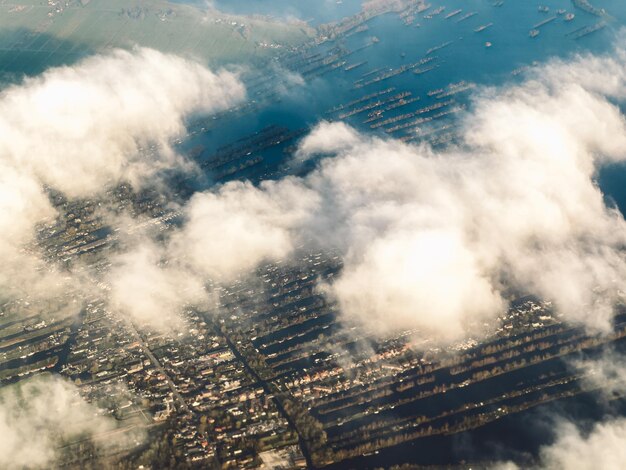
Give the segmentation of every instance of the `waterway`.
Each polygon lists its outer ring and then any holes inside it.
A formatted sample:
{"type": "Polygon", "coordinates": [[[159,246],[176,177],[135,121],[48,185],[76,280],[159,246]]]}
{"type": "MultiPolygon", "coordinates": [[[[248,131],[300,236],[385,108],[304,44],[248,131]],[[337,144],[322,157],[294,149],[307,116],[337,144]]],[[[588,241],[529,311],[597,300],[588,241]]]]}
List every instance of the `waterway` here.
{"type": "MultiPolygon", "coordinates": [[[[256,112],[212,121],[209,131],[196,136],[188,142],[188,148],[202,144],[206,149],[201,158],[207,158],[219,147],[272,125],[277,125],[292,129],[309,128],[323,119],[337,119],[337,115],[329,115],[327,110],[369,94],[394,86],[395,92],[408,91],[420,101],[384,113],[386,118],[413,111],[438,101],[426,93],[463,80],[477,85],[476,91],[454,96],[457,102],[471,105],[471,99],[481,87],[513,84],[523,79],[524,73],[511,73],[531,65],[587,53],[608,54],[623,35],[622,27],[626,24],[626,2],[607,0],[594,2],[598,7],[605,8],[612,15],[604,29],[577,40],[567,33],[597,23],[600,19],[574,7],[570,0],[546,0],[541,3],[551,8],[548,13],[541,13],[534,3],[506,0],[502,6],[483,0],[446,0],[432,3],[431,8],[418,16],[412,24],[406,25],[397,14],[391,13],[379,16],[367,22],[367,29],[338,41],[329,42],[309,49],[306,55],[319,54],[324,58],[336,46],[352,52],[376,39],[377,43],[341,59],[345,64],[319,76],[309,77],[303,81],[297,78],[298,68],[288,72],[277,63],[266,70],[257,70],[243,77],[251,83],[261,75],[274,75],[278,94],[256,112]],[[383,71],[416,62],[426,56],[428,50],[444,44],[448,46],[428,54],[436,57],[437,68],[418,76],[410,70],[395,77],[356,89],[354,85],[364,74],[379,69],[383,71]],[[529,31],[539,23],[555,15],[557,19],[540,27],[541,33],[537,38],[529,38],[529,31]],[[575,13],[575,20],[568,22],[555,12],[560,9],[575,13]],[[424,16],[440,5],[447,7],[442,13],[429,19],[424,16]],[[464,21],[458,21],[469,12],[478,13],[464,21]],[[459,9],[463,12],[450,18],[445,15],[459,9]],[[346,66],[367,62],[356,68],[346,71],[346,66]],[[488,28],[480,32],[474,32],[478,27],[491,24],[488,28]]],[[[283,165],[290,155],[286,149],[295,142],[288,142],[260,153],[264,161],[225,178],[249,178],[253,180],[282,176],[283,165]]],[[[215,6],[227,8],[234,13],[252,13],[274,14],[281,10],[280,2],[259,1],[219,2],[215,6]]],[[[346,119],[351,125],[370,133],[369,124],[362,123],[367,117],[367,112],[346,119]]],[[[343,1],[339,12],[334,13],[335,19],[354,12],[355,2],[343,1]]],[[[310,6],[299,17],[304,18],[321,8],[310,6]]],[[[251,86],[251,99],[256,98],[251,86]]],[[[294,2],[298,6],[305,2],[294,2]]]]}

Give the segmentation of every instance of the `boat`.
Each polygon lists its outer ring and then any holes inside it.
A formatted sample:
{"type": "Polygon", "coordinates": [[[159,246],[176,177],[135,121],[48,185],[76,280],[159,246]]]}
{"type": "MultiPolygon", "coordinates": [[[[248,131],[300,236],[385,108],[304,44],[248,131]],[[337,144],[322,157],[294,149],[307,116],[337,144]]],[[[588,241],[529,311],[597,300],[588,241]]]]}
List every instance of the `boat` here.
{"type": "Polygon", "coordinates": [[[493,23],[487,23],[489,24],[482,25],[474,29],[474,32],[477,33],[481,32],[487,29],[493,25],[493,23]]]}
{"type": "Polygon", "coordinates": [[[565,21],[571,21],[575,18],[575,14],[571,13],[567,13],[565,16],[565,21]]]}
{"type": "Polygon", "coordinates": [[[477,15],[479,13],[475,11],[474,11],[466,14],[460,18],[455,22],[460,23],[467,20],[472,17],[477,15]]]}
{"type": "Polygon", "coordinates": [[[454,17],[460,14],[463,10],[461,9],[457,9],[445,16],[445,19],[449,19],[454,17]]]}
{"type": "Polygon", "coordinates": [[[452,44],[453,44],[453,41],[449,41],[431,48],[426,51],[425,55],[428,56],[432,53],[447,47],[452,44]]]}
{"type": "Polygon", "coordinates": [[[547,24],[555,20],[556,20],[557,16],[552,16],[538,23],[533,26],[533,29],[538,29],[547,24]]]}
{"type": "Polygon", "coordinates": [[[593,15],[600,17],[606,16],[606,12],[604,9],[595,7],[587,0],[572,0],[572,1],[576,7],[593,15]]]}
{"type": "Polygon", "coordinates": [[[603,21],[601,21],[591,26],[585,27],[580,30],[578,30],[573,34],[573,38],[577,40],[587,36],[593,33],[601,30],[606,27],[607,23],[603,21]]]}
{"type": "Polygon", "coordinates": [[[363,61],[353,64],[349,65],[344,68],[344,71],[350,71],[367,64],[367,61],[363,61]]]}
{"type": "Polygon", "coordinates": [[[437,64],[435,65],[423,68],[418,68],[414,69],[413,73],[416,75],[421,75],[436,69],[439,68],[439,64],[437,64]]]}
{"type": "Polygon", "coordinates": [[[531,31],[530,29],[529,36],[532,38],[536,38],[540,33],[540,31],[536,29],[532,29],[531,31]]]}

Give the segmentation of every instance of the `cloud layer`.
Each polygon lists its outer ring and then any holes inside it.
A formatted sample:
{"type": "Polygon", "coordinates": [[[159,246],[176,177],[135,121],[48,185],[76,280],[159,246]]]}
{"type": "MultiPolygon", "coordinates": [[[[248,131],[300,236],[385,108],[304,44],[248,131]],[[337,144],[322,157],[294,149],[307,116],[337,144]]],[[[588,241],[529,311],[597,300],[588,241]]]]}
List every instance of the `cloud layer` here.
{"type": "MultiPolygon", "coordinates": [[[[117,50],[105,55],[91,57],[74,66],[51,69],[40,76],[0,91],[0,300],[24,295],[52,299],[80,308],[81,278],[57,271],[57,267],[44,261],[34,246],[36,224],[53,219],[57,214],[47,195],[47,187],[61,192],[70,198],[91,197],[122,181],[130,181],[136,188],[156,183],[161,170],[191,170],[193,165],[175,152],[170,143],[185,131],[185,118],[193,113],[207,113],[228,107],[244,97],[244,87],[235,75],[225,71],[214,73],[196,63],[147,49],[117,50]]],[[[55,376],[32,379],[12,388],[3,388],[0,394],[0,468],[51,468],[58,457],[58,447],[69,440],[88,437],[115,428],[114,421],[97,416],[97,409],[83,401],[72,384],[55,376]]],[[[132,298],[137,302],[174,308],[179,305],[168,304],[167,289],[176,293],[189,291],[189,282],[179,286],[160,271],[150,271],[147,245],[141,253],[127,259],[131,269],[122,275],[125,291],[117,291],[112,301],[124,309],[124,298],[132,298]],[[153,289],[165,286],[159,297],[141,298],[136,295],[143,282],[153,289]]],[[[84,294],[94,296],[92,283],[84,294]]],[[[107,436],[106,446],[116,440],[107,436]]]]}
{"type": "Polygon", "coordinates": [[[59,446],[83,439],[97,439],[96,435],[115,429],[115,422],[98,414],[97,408],[86,402],[79,396],[77,388],[70,382],[55,376],[40,376],[14,386],[4,387],[0,392],[0,467],[5,468],[49,468],[59,457],[59,446]]]}
{"type": "MultiPolygon", "coordinates": [[[[503,312],[511,293],[532,293],[551,300],[566,319],[606,331],[626,286],[626,222],[617,209],[609,206],[594,179],[600,165],[626,160],[626,122],[616,103],[626,99],[626,56],[619,50],[611,57],[582,57],[568,63],[555,62],[538,69],[523,85],[481,91],[461,125],[459,144],[441,150],[363,134],[341,123],[321,123],[301,142],[296,159],[321,159],[311,174],[260,183],[233,182],[193,196],[184,208],[184,222],[163,240],[139,238],[132,241],[132,248],[114,257],[108,277],[111,305],[136,321],[164,331],[176,326],[177,312],[187,305],[207,302],[206,282],[227,283],[254,270],[260,263],[286,258],[299,246],[337,250],[343,255],[344,269],[333,283],[319,287],[338,304],[343,320],[363,324],[382,334],[410,328],[434,340],[454,341],[480,330],[503,312]]],[[[56,215],[44,189],[49,186],[71,197],[89,197],[120,181],[151,185],[160,171],[194,166],[171,149],[170,141],[184,132],[185,116],[223,109],[244,97],[243,85],[229,72],[214,73],[196,63],[140,48],[132,52],[118,51],[89,59],[73,67],[58,68],[0,92],[0,296],[27,286],[27,292],[51,294],[60,281],[44,274],[54,269],[24,247],[34,240],[34,225],[56,215]]],[[[47,465],[55,459],[57,443],[82,434],[90,435],[109,429],[109,423],[93,418],[94,409],[78,399],[69,383],[51,378],[32,381],[0,394],[0,465],[47,465]]],[[[571,463],[615,463],[599,451],[625,459],[617,447],[626,437],[623,420],[599,425],[588,437],[566,425],[557,443],[541,452],[546,468],[570,468],[571,463]]]]}
{"type": "MultiPolygon", "coordinates": [[[[596,469],[617,470],[622,469],[626,460],[626,418],[617,418],[596,424],[590,433],[584,433],[571,422],[562,422],[557,429],[557,439],[553,444],[540,448],[539,463],[535,468],[539,469],[560,470],[592,470],[596,469]]],[[[511,462],[498,464],[492,468],[495,470],[517,470],[521,468],[511,462]]]]}
{"type": "Polygon", "coordinates": [[[423,335],[448,340],[461,338],[502,313],[511,292],[532,293],[551,300],[565,317],[598,330],[609,329],[614,307],[626,289],[626,262],[622,250],[626,243],[626,225],[620,211],[607,205],[594,179],[600,165],[626,159],[626,122],[615,102],[625,98],[626,58],[619,50],[611,57],[581,57],[567,63],[556,61],[540,68],[521,85],[483,91],[475,98],[472,111],[463,119],[459,145],[439,150],[361,134],[342,123],[322,123],[303,140],[297,155],[300,160],[325,155],[314,172],[302,178],[291,177],[257,186],[236,182],[195,196],[186,209],[187,221],[162,250],[159,256],[180,263],[185,274],[200,281],[230,279],[235,273],[248,271],[262,261],[284,258],[299,244],[341,250],[345,267],[336,281],[324,290],[338,302],[344,320],[362,322],[383,333],[408,328],[419,329],[423,335]]]}
{"type": "MultiPolygon", "coordinates": [[[[320,212],[325,220],[324,225],[339,231],[346,255],[346,264],[341,278],[331,287],[346,315],[374,321],[378,327],[425,327],[443,334],[462,335],[469,323],[492,317],[502,310],[506,289],[533,293],[554,301],[561,312],[571,319],[601,328],[608,327],[626,269],[622,252],[626,226],[618,211],[606,206],[594,179],[597,167],[607,161],[620,160],[626,156],[626,127],[619,109],[593,91],[561,80],[557,91],[552,84],[535,81],[501,92],[488,91],[476,100],[474,112],[466,118],[461,146],[440,151],[351,134],[340,124],[321,127],[302,143],[307,154],[334,152],[336,158],[323,161],[320,170],[306,182],[317,186],[328,201],[320,212]]],[[[583,67],[582,62],[570,67],[583,67]]]]}
{"type": "Polygon", "coordinates": [[[184,118],[193,113],[205,113],[225,108],[244,97],[245,90],[235,75],[225,71],[214,73],[196,63],[148,49],[139,49],[132,51],[115,50],[106,55],[91,57],[74,66],[51,69],[40,76],[27,79],[22,83],[0,91],[0,260],[0,288],[4,291],[20,285],[31,284],[31,293],[38,291],[31,283],[41,280],[39,276],[29,278],[30,274],[46,271],[33,256],[19,255],[21,248],[33,240],[35,222],[54,217],[55,213],[44,191],[44,187],[51,187],[71,197],[88,197],[121,180],[140,186],[147,182],[153,185],[155,174],[164,169],[190,169],[190,163],[178,155],[170,146],[171,140],[184,132],[184,118]]]}
{"type": "Polygon", "coordinates": [[[244,97],[244,88],[235,75],[223,71],[216,74],[196,63],[148,49],[138,49],[132,52],[117,50],[105,56],[94,56],[73,67],[57,68],[3,91],[0,97],[0,153],[2,161],[17,168],[22,172],[28,171],[41,182],[72,196],[89,195],[106,184],[123,179],[138,183],[152,176],[157,170],[185,164],[169,147],[170,140],[184,132],[184,117],[194,112],[207,112],[223,109],[244,97]]]}
{"type": "Polygon", "coordinates": [[[132,316],[135,321],[161,331],[176,329],[179,310],[188,305],[206,305],[211,293],[202,287],[209,280],[214,283],[228,283],[240,276],[245,278],[262,262],[285,258],[293,252],[295,239],[290,229],[302,225],[317,205],[319,196],[316,192],[306,188],[296,179],[285,179],[278,182],[265,181],[258,188],[249,183],[233,182],[224,185],[213,191],[195,194],[183,208],[184,222],[180,229],[176,229],[164,242],[156,242],[149,233],[134,237],[129,242],[130,250],[115,257],[108,277],[113,305],[132,316]]]}
{"type": "MultiPolygon", "coordinates": [[[[142,323],[164,331],[175,326],[178,311],[186,305],[207,302],[206,282],[228,283],[264,262],[286,258],[299,246],[338,250],[343,255],[344,269],[334,282],[321,288],[337,302],[344,321],[361,323],[382,334],[408,328],[441,341],[461,339],[502,313],[510,292],[533,293],[551,300],[568,319],[606,330],[625,287],[626,261],[621,251],[626,243],[626,223],[617,209],[608,206],[594,179],[598,168],[605,163],[622,161],[626,156],[626,122],[615,102],[625,99],[626,61],[621,51],[612,58],[582,57],[573,62],[547,64],[520,86],[483,90],[462,123],[459,144],[440,150],[362,134],[341,123],[321,123],[301,142],[296,159],[322,158],[311,174],[260,183],[233,182],[193,196],[183,209],[184,222],[163,240],[139,238],[114,259],[108,280],[112,306],[142,323]]],[[[50,267],[20,249],[31,239],[36,222],[55,215],[43,188],[48,185],[72,197],[90,196],[123,179],[140,185],[164,169],[190,167],[170,146],[170,141],[183,132],[185,115],[221,109],[242,98],[245,92],[235,76],[224,72],[215,74],[194,63],[145,49],[92,58],[72,68],[57,69],[0,93],[0,204],[3,210],[0,219],[0,280],[4,289],[20,270],[35,277],[50,267]]],[[[24,440],[19,422],[31,423],[31,417],[13,417],[5,405],[4,429],[24,440]]],[[[42,451],[41,462],[53,458],[48,450],[42,451]]],[[[52,384],[52,389],[64,392],[63,385],[52,384]]]]}

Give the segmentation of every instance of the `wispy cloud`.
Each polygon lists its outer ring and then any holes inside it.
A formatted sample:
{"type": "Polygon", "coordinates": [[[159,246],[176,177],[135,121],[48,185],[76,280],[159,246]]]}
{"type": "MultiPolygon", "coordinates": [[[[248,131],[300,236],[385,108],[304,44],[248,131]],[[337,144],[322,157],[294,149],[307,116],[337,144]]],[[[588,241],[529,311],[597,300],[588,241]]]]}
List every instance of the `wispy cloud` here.
{"type": "MultiPolygon", "coordinates": [[[[90,440],[93,445],[109,447],[117,444],[114,439],[102,439],[98,436],[116,429],[116,422],[111,418],[103,416],[96,407],[83,400],[79,394],[78,389],[73,383],[57,376],[46,375],[37,377],[13,386],[3,387],[0,393],[0,465],[4,468],[50,468],[60,457],[62,446],[81,440],[90,440]]],[[[142,440],[142,436],[135,433],[134,439],[142,440]]]]}
{"type": "Polygon", "coordinates": [[[440,150],[362,134],[341,123],[322,123],[301,142],[298,159],[326,156],[310,175],[260,184],[230,183],[212,191],[196,194],[187,208],[187,221],[164,250],[164,257],[182,262],[190,276],[219,279],[250,270],[260,262],[287,256],[295,244],[309,243],[342,251],[345,267],[336,281],[324,289],[337,301],[344,319],[373,325],[375,331],[385,332],[416,327],[425,335],[446,340],[461,338],[493,319],[505,309],[510,291],[536,294],[552,301],[565,318],[597,330],[609,329],[615,304],[621,301],[626,269],[624,253],[626,225],[619,211],[606,205],[594,178],[602,164],[626,158],[626,124],[614,100],[623,100],[626,71],[624,52],[617,51],[609,57],[584,56],[569,62],[552,62],[535,70],[524,84],[483,90],[474,99],[473,107],[461,124],[460,144],[440,150]]]}
{"type": "Polygon", "coordinates": [[[48,282],[38,290],[36,284],[51,267],[42,266],[36,255],[22,253],[22,248],[33,241],[35,223],[56,216],[43,187],[52,188],[70,197],[89,197],[120,181],[131,181],[136,187],[155,184],[156,176],[163,169],[191,170],[193,165],[175,152],[169,142],[184,131],[184,119],[192,113],[205,113],[224,108],[244,98],[245,90],[237,76],[225,71],[214,73],[196,63],[148,49],[138,49],[130,52],[117,50],[105,55],[91,57],[74,66],[50,69],[42,75],[0,91],[0,260],[0,293],[7,294],[27,285],[30,295],[49,290],[53,282],[48,282]]]}
{"type": "MultiPolygon", "coordinates": [[[[540,469],[561,470],[591,470],[595,469],[618,470],[622,468],[626,459],[626,448],[624,444],[626,440],[626,419],[616,418],[596,424],[590,432],[584,432],[572,422],[563,421],[557,424],[556,433],[557,437],[553,444],[542,447],[540,451],[539,461],[535,468],[540,469]]],[[[493,466],[492,470],[519,470],[519,466],[512,462],[502,462],[493,466]]]]}

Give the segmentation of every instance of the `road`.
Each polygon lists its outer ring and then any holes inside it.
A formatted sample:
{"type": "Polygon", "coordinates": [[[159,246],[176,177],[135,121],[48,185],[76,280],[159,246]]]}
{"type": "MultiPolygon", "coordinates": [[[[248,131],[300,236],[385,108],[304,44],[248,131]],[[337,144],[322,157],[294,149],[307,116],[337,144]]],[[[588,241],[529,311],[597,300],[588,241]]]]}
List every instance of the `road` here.
{"type": "Polygon", "coordinates": [[[162,373],[173,395],[182,410],[189,414],[193,414],[177,388],[175,384],[167,372],[154,355],[147,345],[130,320],[124,319],[125,322],[128,326],[136,340],[141,344],[143,352],[146,354],[156,369],[161,373],[162,373]]]}
{"type": "MultiPolygon", "coordinates": [[[[263,388],[265,393],[273,396],[273,400],[277,408],[286,420],[291,428],[296,432],[298,436],[299,446],[306,460],[307,468],[315,468],[313,465],[311,456],[306,441],[303,439],[293,421],[284,408],[281,402],[276,398],[276,394],[271,388],[269,383],[260,377],[256,371],[251,367],[245,357],[227,335],[223,333],[229,347],[235,356],[244,366],[249,373],[263,388]]],[[[205,314],[205,318],[208,323],[215,324],[209,316],[205,314]]],[[[216,328],[218,332],[220,330],[216,328]]]]}

